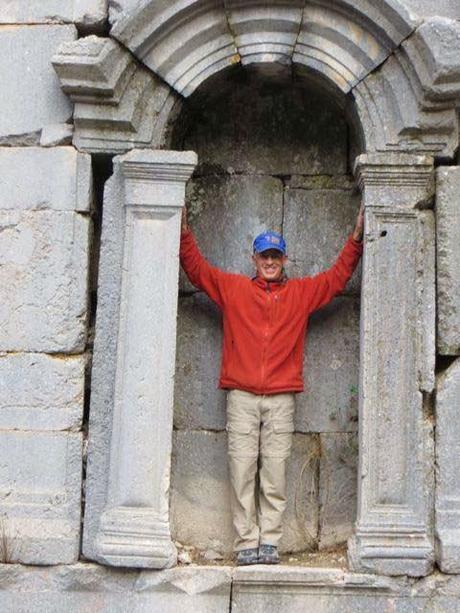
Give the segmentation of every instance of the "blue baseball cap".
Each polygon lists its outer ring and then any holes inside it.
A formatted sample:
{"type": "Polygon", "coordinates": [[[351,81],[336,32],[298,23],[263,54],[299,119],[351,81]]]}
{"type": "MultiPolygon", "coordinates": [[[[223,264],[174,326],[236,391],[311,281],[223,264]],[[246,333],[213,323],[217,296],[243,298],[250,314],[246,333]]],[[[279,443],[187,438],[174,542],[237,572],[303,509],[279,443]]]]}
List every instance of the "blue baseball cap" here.
{"type": "Polygon", "coordinates": [[[285,255],[286,253],[286,244],[284,238],[279,234],[273,231],[265,231],[256,237],[253,242],[253,249],[254,253],[260,253],[267,250],[272,249],[278,250],[285,255]]]}

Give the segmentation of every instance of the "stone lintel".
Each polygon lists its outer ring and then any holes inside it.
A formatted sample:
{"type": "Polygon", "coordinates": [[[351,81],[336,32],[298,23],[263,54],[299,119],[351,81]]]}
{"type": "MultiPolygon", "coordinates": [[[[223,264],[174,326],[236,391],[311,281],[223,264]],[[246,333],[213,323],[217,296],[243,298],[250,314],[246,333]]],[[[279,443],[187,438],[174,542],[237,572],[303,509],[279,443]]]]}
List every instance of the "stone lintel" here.
{"type": "Polygon", "coordinates": [[[431,156],[396,153],[371,153],[359,155],[356,159],[354,170],[358,184],[363,194],[364,206],[422,208],[431,206],[435,191],[434,170],[434,162],[431,156]]]}

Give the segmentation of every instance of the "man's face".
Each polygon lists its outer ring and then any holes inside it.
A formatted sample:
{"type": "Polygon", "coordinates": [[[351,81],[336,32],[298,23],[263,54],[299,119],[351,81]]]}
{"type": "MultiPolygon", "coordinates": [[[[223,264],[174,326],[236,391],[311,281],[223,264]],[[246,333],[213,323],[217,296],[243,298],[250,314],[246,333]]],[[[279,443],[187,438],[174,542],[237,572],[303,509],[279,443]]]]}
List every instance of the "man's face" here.
{"type": "Polygon", "coordinates": [[[287,256],[283,255],[283,253],[276,249],[269,249],[253,255],[253,259],[258,276],[267,282],[272,281],[277,281],[281,279],[283,275],[283,268],[287,260],[287,256]]]}

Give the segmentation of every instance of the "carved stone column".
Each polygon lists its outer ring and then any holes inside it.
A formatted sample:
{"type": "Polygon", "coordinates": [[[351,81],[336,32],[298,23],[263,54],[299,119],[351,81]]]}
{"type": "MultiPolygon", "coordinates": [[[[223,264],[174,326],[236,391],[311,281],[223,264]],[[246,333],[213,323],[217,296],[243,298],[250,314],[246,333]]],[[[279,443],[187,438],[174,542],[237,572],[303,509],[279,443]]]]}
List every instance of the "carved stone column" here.
{"type": "Polygon", "coordinates": [[[349,543],[349,558],[353,569],[392,575],[405,574],[416,576],[428,574],[432,565],[433,549],[428,509],[432,505],[433,471],[433,448],[430,415],[424,416],[424,392],[432,391],[434,383],[434,340],[435,320],[434,297],[434,224],[432,211],[420,209],[430,203],[434,191],[433,160],[429,157],[393,153],[362,155],[357,159],[356,170],[365,206],[365,241],[362,290],[359,421],[360,453],[358,488],[358,514],[355,532],[349,543]]]}
{"type": "Polygon", "coordinates": [[[184,201],[185,185],[196,164],[196,154],[189,152],[135,150],[115,161],[115,173],[105,197],[99,288],[100,298],[96,334],[91,413],[86,516],[85,555],[111,565],[162,568],[174,565],[177,552],[170,539],[168,497],[172,426],[173,382],[175,359],[179,237],[181,209],[184,201]]]}

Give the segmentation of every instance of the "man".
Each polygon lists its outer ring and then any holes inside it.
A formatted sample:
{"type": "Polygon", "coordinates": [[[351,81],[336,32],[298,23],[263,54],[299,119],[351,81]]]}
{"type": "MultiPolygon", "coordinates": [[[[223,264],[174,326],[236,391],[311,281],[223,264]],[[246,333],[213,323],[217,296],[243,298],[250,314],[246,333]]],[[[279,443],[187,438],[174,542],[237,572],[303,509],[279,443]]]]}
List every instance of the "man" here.
{"type": "Polygon", "coordinates": [[[210,265],[200,253],[183,211],[180,256],[182,266],[192,284],[206,293],[223,311],[223,350],[219,387],[228,390],[227,406],[228,454],[233,522],[236,533],[234,548],[238,565],[279,562],[278,545],[282,532],[282,517],[286,504],[286,463],[290,454],[294,427],[295,394],[303,390],[302,366],[304,341],[309,315],[329,302],[344,289],[358,262],[362,252],[363,214],[361,209],[354,230],[331,269],[311,277],[288,279],[283,271],[287,258],[285,241],[281,235],[269,230],[256,237],[253,244],[253,261],[257,272],[254,278],[228,273],[210,265]],[[257,518],[255,496],[255,478],[259,467],[259,509],[257,518]]]}

